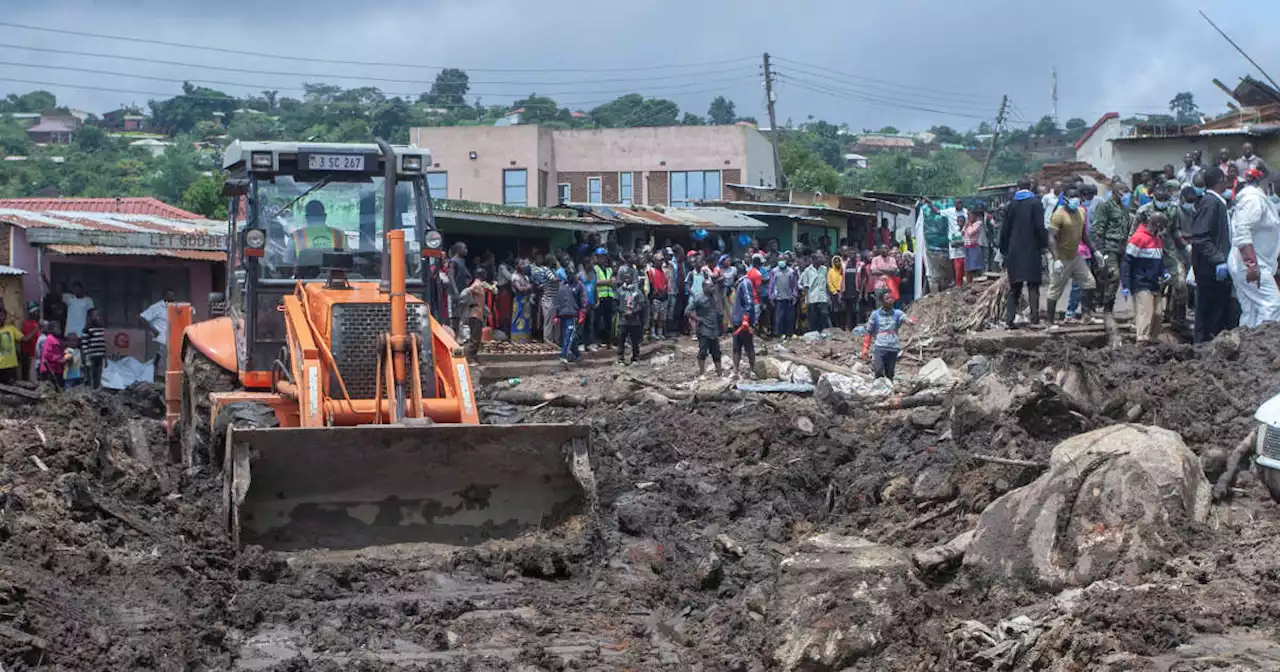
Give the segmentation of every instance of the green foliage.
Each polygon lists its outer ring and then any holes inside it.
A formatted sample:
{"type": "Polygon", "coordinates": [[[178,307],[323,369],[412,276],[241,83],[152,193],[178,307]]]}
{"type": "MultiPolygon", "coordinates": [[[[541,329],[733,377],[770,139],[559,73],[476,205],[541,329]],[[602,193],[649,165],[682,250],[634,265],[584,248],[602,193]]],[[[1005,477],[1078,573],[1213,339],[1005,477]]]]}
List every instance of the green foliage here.
{"type": "Polygon", "coordinates": [[[0,154],[9,155],[27,155],[33,146],[24,128],[20,125],[8,120],[0,120],[0,154]]]}
{"type": "Polygon", "coordinates": [[[462,70],[454,68],[447,68],[438,73],[429,92],[421,95],[419,101],[435,107],[456,107],[466,105],[465,97],[469,90],[469,76],[462,70]]]}
{"type": "Polygon", "coordinates": [[[819,153],[815,151],[807,138],[790,135],[779,144],[779,153],[783,171],[786,176],[788,186],[799,191],[817,191],[825,193],[842,193],[844,185],[840,172],[826,162],[819,153]]]}
{"type": "Polygon", "coordinates": [[[83,126],[74,134],[74,145],[79,149],[86,152],[97,152],[106,149],[112,141],[101,128],[94,126],[83,126]]]}
{"type": "Polygon", "coordinates": [[[681,125],[692,126],[699,126],[706,125],[706,121],[703,117],[689,112],[685,112],[681,120],[681,125]]]}
{"type": "Polygon", "coordinates": [[[588,114],[591,120],[599,126],[606,128],[615,128],[676,125],[680,111],[677,104],[669,100],[659,99],[647,99],[639,94],[628,94],[597,107],[588,114]]]}
{"type": "Polygon", "coordinates": [[[727,125],[735,123],[737,118],[734,103],[728,100],[723,96],[717,96],[711,103],[708,112],[708,118],[711,124],[718,125],[727,125]]]}
{"type": "Polygon", "coordinates": [[[1175,116],[1177,123],[1182,124],[1196,123],[1199,115],[1199,111],[1192,92],[1179,92],[1169,101],[1169,109],[1175,116]]]}
{"type": "Polygon", "coordinates": [[[148,101],[152,111],[152,122],[155,127],[176,134],[188,133],[194,130],[201,121],[212,121],[217,113],[228,115],[238,107],[238,100],[218,90],[193,85],[186,81],[183,85],[183,94],[164,101],[148,101]]]}
{"type": "Polygon", "coordinates": [[[885,126],[875,133],[884,134],[895,135],[899,133],[899,131],[896,127],[890,126],[885,126]]]}
{"type": "Polygon", "coordinates": [[[944,125],[930,127],[929,132],[934,133],[939,143],[952,143],[961,144],[966,140],[962,134],[948,126],[944,125]]]}
{"type": "Polygon", "coordinates": [[[55,109],[58,105],[55,95],[47,91],[38,90],[22,94],[10,94],[0,101],[0,112],[11,113],[41,113],[55,109]]]}
{"type": "Polygon", "coordinates": [[[148,185],[151,193],[157,197],[169,203],[181,203],[184,193],[199,177],[204,163],[189,140],[178,139],[172,146],[168,147],[155,163],[148,185]]]}
{"type": "Polygon", "coordinates": [[[278,119],[267,114],[240,113],[235,115],[225,132],[231,139],[246,141],[255,141],[278,140],[283,139],[283,128],[278,119]]]}
{"type": "Polygon", "coordinates": [[[1030,130],[1033,135],[1042,136],[1055,136],[1060,134],[1060,130],[1052,116],[1046,115],[1034,124],[1030,130]]]}
{"type": "Polygon", "coordinates": [[[531,93],[529,97],[512,103],[512,109],[525,109],[521,116],[522,123],[529,124],[537,124],[559,119],[562,111],[564,117],[568,118],[570,113],[567,109],[562,110],[553,99],[546,97],[541,97],[531,93]]]}
{"type": "Polygon", "coordinates": [[[221,194],[225,179],[225,175],[220,172],[211,172],[200,176],[183,191],[180,208],[200,214],[211,219],[217,220],[226,218],[228,214],[228,199],[221,194]]]}
{"type": "Polygon", "coordinates": [[[1089,125],[1088,122],[1080,118],[1071,118],[1066,122],[1065,127],[1068,131],[1079,130],[1083,130],[1087,129],[1089,125]]]}

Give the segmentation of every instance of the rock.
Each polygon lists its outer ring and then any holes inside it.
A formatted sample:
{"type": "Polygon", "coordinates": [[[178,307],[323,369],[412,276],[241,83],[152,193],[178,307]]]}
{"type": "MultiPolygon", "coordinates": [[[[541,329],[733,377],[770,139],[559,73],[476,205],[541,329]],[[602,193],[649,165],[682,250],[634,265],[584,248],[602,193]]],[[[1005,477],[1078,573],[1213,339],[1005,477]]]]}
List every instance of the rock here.
{"type": "Polygon", "coordinates": [[[951,374],[950,370],[944,361],[940,358],[934,358],[925,364],[918,372],[917,377],[922,380],[931,385],[943,385],[951,382],[951,374]]]}
{"type": "Polygon", "coordinates": [[[975,532],[971,530],[956,537],[947,543],[913,553],[912,558],[917,567],[926,570],[936,569],[954,563],[962,558],[971,544],[975,532]]]}
{"type": "Polygon", "coordinates": [[[907,551],[877,544],[861,538],[840,536],[827,533],[805,540],[798,552],[782,560],[776,596],[769,612],[781,618],[772,654],[775,663],[780,670],[833,671],[853,666],[858,659],[876,653],[886,642],[885,630],[899,617],[900,609],[919,588],[907,551]]]}
{"type": "Polygon", "coordinates": [[[919,473],[912,487],[912,496],[918,501],[945,501],[955,498],[957,491],[957,487],[947,470],[940,467],[929,467],[919,473]]]}
{"type": "Polygon", "coordinates": [[[737,558],[741,558],[745,553],[744,549],[734,540],[726,534],[718,534],[713,541],[716,549],[725,554],[737,558]]]}
{"type": "Polygon", "coordinates": [[[810,331],[803,334],[801,338],[804,342],[811,343],[815,343],[820,341],[824,338],[821,333],[816,331],[810,331]]]}
{"type": "Polygon", "coordinates": [[[892,394],[892,384],[886,380],[871,381],[867,379],[827,372],[820,376],[815,387],[815,397],[819,400],[838,409],[846,408],[851,404],[859,403],[867,398],[885,396],[892,394]]]}
{"type": "Polygon", "coordinates": [[[945,415],[945,411],[939,407],[919,407],[911,410],[910,419],[912,425],[918,428],[930,428],[935,426],[942,420],[945,415]]]}
{"type": "Polygon", "coordinates": [[[971,379],[978,379],[990,373],[992,366],[990,361],[986,356],[980,355],[974,355],[965,363],[965,370],[971,379]]]}
{"type": "Polygon", "coordinates": [[[1226,469],[1226,465],[1228,454],[1226,450],[1216,447],[1204,451],[1200,457],[1201,468],[1209,480],[1216,480],[1226,469]]]}
{"type": "Polygon", "coordinates": [[[719,555],[713,551],[699,563],[695,575],[698,581],[699,586],[703,589],[711,589],[717,587],[723,577],[723,562],[719,555]]]}
{"type": "Polygon", "coordinates": [[[1163,562],[1184,540],[1190,529],[1207,518],[1211,491],[1199,461],[1174,431],[1139,425],[1115,425],[1065,440],[1052,451],[1049,470],[1034,482],[1000,497],[982,513],[964,564],[1005,577],[1028,581],[1037,587],[1051,590],[1084,585],[1108,578],[1131,582],[1163,562]]]}
{"type": "Polygon", "coordinates": [[[716,493],[718,489],[713,485],[704,481],[698,481],[695,486],[699,493],[703,495],[711,495],[716,493]]]}
{"type": "Polygon", "coordinates": [[[812,436],[816,434],[816,429],[814,423],[810,418],[803,416],[797,416],[793,421],[793,425],[798,431],[807,436],[812,436]]]}
{"type": "Polygon", "coordinates": [[[797,365],[791,370],[790,382],[802,384],[813,384],[813,377],[809,368],[802,365],[797,365]]]}
{"type": "Polygon", "coordinates": [[[647,360],[650,366],[654,368],[659,368],[670,365],[674,360],[674,355],[670,353],[653,356],[647,360]]]}
{"type": "Polygon", "coordinates": [[[505,332],[501,330],[494,330],[491,334],[491,340],[497,342],[505,342],[509,340],[509,335],[505,332]]]}
{"type": "Polygon", "coordinates": [[[1000,415],[1010,410],[1015,400],[1014,390],[997,376],[984,376],[970,386],[970,397],[981,412],[990,415],[1000,415]]]}
{"type": "Polygon", "coordinates": [[[670,399],[655,390],[649,389],[637,391],[636,396],[637,402],[642,404],[649,403],[661,407],[670,405],[672,403],[670,399]]]}

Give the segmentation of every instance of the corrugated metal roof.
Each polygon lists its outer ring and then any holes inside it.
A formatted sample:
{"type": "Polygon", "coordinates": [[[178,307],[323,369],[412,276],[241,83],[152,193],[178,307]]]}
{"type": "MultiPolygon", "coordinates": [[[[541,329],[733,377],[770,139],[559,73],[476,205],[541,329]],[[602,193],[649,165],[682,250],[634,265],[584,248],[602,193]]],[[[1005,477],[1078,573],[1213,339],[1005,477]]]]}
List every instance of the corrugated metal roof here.
{"type": "Polygon", "coordinates": [[[0,265],[0,276],[12,276],[23,275],[27,272],[20,268],[6,265],[0,265]]]}
{"type": "Polygon", "coordinates": [[[59,244],[53,244],[45,247],[50,251],[65,255],[91,255],[160,257],[199,261],[221,262],[226,260],[226,254],[221,252],[198,250],[164,249],[137,247],[122,247],[83,245],[59,244]]]}
{"type": "Polygon", "coordinates": [[[747,214],[725,208],[715,207],[681,208],[667,207],[660,210],[648,206],[638,205],[627,206],[608,204],[578,203],[568,203],[564,205],[570,209],[589,213],[604,220],[624,224],[647,226],[680,226],[705,229],[734,229],[741,230],[767,228],[767,224],[752,218],[747,214]]]}
{"type": "Polygon", "coordinates": [[[686,209],[669,209],[666,214],[684,220],[686,224],[695,228],[723,230],[744,230],[765,229],[768,225],[764,222],[739,211],[717,207],[701,207],[686,209]]]}
{"type": "Polygon", "coordinates": [[[77,128],[73,123],[58,119],[51,119],[39,123],[26,130],[29,133],[54,132],[71,132],[76,130],[77,128]]]}
{"type": "Polygon", "coordinates": [[[183,220],[200,220],[204,219],[201,215],[173,206],[152,197],[94,198],[6,198],[0,199],[0,209],[12,209],[41,212],[50,211],[99,212],[101,213],[150,215],[183,220]]]}

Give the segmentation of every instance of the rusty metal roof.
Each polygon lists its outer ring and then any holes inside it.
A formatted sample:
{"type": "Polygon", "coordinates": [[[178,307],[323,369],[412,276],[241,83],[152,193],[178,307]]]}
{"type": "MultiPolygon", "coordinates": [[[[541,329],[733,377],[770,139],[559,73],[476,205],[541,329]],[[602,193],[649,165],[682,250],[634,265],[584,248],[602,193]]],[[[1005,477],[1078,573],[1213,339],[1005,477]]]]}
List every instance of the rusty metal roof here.
{"type": "Polygon", "coordinates": [[[673,207],[658,208],[640,205],[624,205],[581,203],[566,203],[565,207],[580,211],[610,222],[647,226],[680,226],[698,229],[748,229],[767,228],[767,224],[751,217],[747,214],[726,208],[718,207],[677,208],[673,207]]]}
{"type": "Polygon", "coordinates": [[[173,206],[152,197],[92,198],[71,197],[73,198],[0,198],[0,209],[13,209],[40,212],[47,211],[67,211],[149,215],[182,220],[197,220],[204,219],[201,215],[173,206]]]}
{"type": "MultiPolygon", "coordinates": [[[[121,248],[152,249],[157,256],[172,256],[173,252],[182,250],[215,252],[224,255],[227,246],[226,223],[209,220],[173,207],[170,212],[182,213],[182,217],[154,214],[67,210],[68,201],[78,201],[90,206],[115,199],[0,199],[0,223],[7,223],[25,230],[30,244],[87,246],[91,248],[121,248]],[[59,206],[52,209],[35,209],[52,202],[59,206]]],[[[171,207],[152,199],[136,199],[131,205],[136,210],[170,211],[171,207]]]]}
{"type": "Polygon", "coordinates": [[[91,255],[160,257],[198,261],[221,262],[226,261],[226,254],[222,252],[199,250],[165,249],[161,248],[101,246],[92,245],[52,244],[45,249],[64,255],[91,255]]]}

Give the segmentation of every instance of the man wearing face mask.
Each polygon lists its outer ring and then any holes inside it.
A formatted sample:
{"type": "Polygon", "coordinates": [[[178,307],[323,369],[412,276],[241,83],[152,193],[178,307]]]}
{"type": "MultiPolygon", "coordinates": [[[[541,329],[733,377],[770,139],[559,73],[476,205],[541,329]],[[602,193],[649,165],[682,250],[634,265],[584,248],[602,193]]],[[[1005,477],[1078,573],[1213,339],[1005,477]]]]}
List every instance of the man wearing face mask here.
{"type": "Polygon", "coordinates": [[[1244,185],[1239,191],[1231,225],[1231,248],[1228,258],[1228,265],[1241,310],[1240,325],[1248,327],[1256,327],[1265,322],[1280,321],[1280,296],[1275,277],[1277,256],[1280,252],[1280,219],[1274,206],[1257,184],[1265,178],[1262,171],[1255,168],[1245,170],[1244,185]]]}
{"type": "Polygon", "coordinates": [[[1049,231],[1049,250],[1053,258],[1048,307],[1047,321],[1052,325],[1056,317],[1057,304],[1066,289],[1072,281],[1078,282],[1082,290],[1082,323],[1090,324],[1094,301],[1094,296],[1097,286],[1094,277],[1083,258],[1078,253],[1079,244],[1083,241],[1088,248],[1093,249],[1085,229],[1085,214],[1082,208],[1078,189],[1070,186],[1065,193],[1066,201],[1064,207],[1058,209],[1051,217],[1049,231]]]}
{"type": "Polygon", "coordinates": [[[1192,265],[1196,282],[1195,323],[1194,341],[1198,344],[1209,341],[1228,326],[1232,309],[1231,283],[1226,257],[1231,247],[1231,231],[1228,222],[1228,208],[1226,199],[1222,193],[1227,187],[1226,177],[1221,169],[1214,167],[1204,171],[1205,193],[1195,211],[1192,227],[1192,265]]]}
{"type": "Polygon", "coordinates": [[[1104,310],[1109,313],[1113,310],[1117,288],[1119,281],[1121,256],[1130,235],[1129,215],[1122,204],[1128,188],[1121,181],[1111,185],[1111,196],[1097,207],[1090,222],[1091,239],[1097,244],[1097,250],[1101,255],[1098,260],[1098,277],[1100,294],[1104,310]]]}

